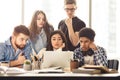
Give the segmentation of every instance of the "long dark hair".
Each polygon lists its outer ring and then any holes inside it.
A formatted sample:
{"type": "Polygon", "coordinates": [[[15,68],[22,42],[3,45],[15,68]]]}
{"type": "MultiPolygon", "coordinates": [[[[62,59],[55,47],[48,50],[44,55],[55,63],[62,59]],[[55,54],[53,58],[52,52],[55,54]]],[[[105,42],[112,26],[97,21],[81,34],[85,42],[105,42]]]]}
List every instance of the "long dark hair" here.
{"type": "Polygon", "coordinates": [[[34,40],[39,33],[40,31],[37,26],[37,20],[36,22],[37,18],[37,17],[39,14],[43,14],[45,19],[45,23],[43,27],[44,30],[46,34],[47,38],[47,41],[50,33],[52,33],[50,32],[54,30],[53,26],[49,24],[47,20],[46,15],[43,11],[39,10],[35,11],[35,12],[33,16],[29,27],[30,33],[30,39],[33,40],[34,40]]]}
{"type": "Polygon", "coordinates": [[[56,30],[52,32],[51,31],[50,37],[48,41],[47,48],[46,46],[46,51],[53,51],[53,47],[51,43],[51,37],[56,34],[59,34],[61,37],[63,41],[64,44],[65,42],[65,47],[61,50],[63,51],[67,51],[68,50],[67,45],[67,43],[65,35],[61,30],[56,30]]]}

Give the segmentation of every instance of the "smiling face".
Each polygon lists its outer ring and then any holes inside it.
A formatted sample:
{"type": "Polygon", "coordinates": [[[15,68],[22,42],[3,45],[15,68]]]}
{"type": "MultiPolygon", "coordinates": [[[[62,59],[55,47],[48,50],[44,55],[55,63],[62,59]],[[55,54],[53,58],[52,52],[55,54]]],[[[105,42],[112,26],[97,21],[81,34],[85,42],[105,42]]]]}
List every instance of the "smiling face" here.
{"type": "Polygon", "coordinates": [[[45,17],[41,12],[37,17],[37,25],[40,29],[41,28],[44,26],[45,22],[45,17]]]}
{"type": "Polygon", "coordinates": [[[80,40],[80,46],[82,49],[82,51],[87,51],[88,50],[91,43],[92,42],[89,38],[85,37],[80,37],[79,42],[80,40]]]}
{"type": "Polygon", "coordinates": [[[66,4],[64,7],[64,8],[66,12],[68,17],[70,18],[74,17],[74,14],[76,9],[76,5],[74,4],[66,4]]]}
{"type": "Polygon", "coordinates": [[[63,45],[63,41],[61,36],[58,34],[54,34],[51,38],[51,43],[53,47],[53,49],[57,49],[61,47],[63,45]]]}

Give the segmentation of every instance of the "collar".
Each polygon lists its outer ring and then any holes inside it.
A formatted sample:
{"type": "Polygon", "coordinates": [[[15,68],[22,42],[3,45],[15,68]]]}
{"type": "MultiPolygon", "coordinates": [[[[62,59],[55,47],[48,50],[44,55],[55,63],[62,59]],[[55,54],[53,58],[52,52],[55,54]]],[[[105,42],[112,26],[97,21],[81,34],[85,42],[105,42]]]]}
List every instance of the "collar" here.
{"type": "Polygon", "coordinates": [[[80,48],[80,52],[81,51],[83,56],[87,56],[87,55],[91,56],[95,53],[94,52],[91,48],[86,51],[82,51],[82,48],[80,48]]]}
{"type": "Polygon", "coordinates": [[[43,28],[42,27],[40,34],[41,35],[45,33],[43,28]]]}
{"type": "Polygon", "coordinates": [[[12,45],[11,42],[11,38],[13,37],[10,37],[6,42],[5,40],[5,44],[8,45],[12,45]]]}
{"type": "MultiPolygon", "coordinates": [[[[13,48],[11,41],[11,37],[12,39],[11,35],[10,37],[6,42],[5,40],[5,44],[12,47],[13,48]]],[[[17,51],[23,51],[21,49],[17,49],[17,51]]]]}

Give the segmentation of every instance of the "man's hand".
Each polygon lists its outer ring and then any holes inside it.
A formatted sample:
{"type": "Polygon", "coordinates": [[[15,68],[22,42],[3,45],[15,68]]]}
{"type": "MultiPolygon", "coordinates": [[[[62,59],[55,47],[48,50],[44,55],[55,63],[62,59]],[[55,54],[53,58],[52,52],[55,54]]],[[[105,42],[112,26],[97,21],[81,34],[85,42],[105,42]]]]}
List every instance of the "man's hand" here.
{"type": "Polygon", "coordinates": [[[72,18],[68,18],[65,20],[65,24],[68,26],[66,27],[72,27],[72,18]]]}
{"type": "Polygon", "coordinates": [[[92,42],[89,46],[89,48],[94,49],[92,50],[97,50],[97,49],[96,45],[92,42]]]}
{"type": "Polygon", "coordinates": [[[22,52],[18,55],[18,59],[17,59],[19,63],[19,64],[23,64],[26,59],[25,58],[25,57],[22,52]]]}
{"type": "Polygon", "coordinates": [[[74,32],[73,26],[72,23],[72,18],[67,18],[65,21],[65,23],[67,26],[69,37],[70,40],[73,46],[77,46],[79,42],[78,32],[74,32]]]}

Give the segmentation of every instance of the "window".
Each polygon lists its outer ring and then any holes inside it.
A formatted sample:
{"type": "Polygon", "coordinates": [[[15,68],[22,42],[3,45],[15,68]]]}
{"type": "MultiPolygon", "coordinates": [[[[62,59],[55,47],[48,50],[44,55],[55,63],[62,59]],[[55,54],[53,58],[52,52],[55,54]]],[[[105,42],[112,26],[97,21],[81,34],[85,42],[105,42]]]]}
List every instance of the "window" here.
{"type": "Polygon", "coordinates": [[[119,50],[119,46],[120,42],[119,42],[120,40],[118,34],[120,34],[120,30],[119,32],[120,28],[119,29],[120,22],[119,24],[120,19],[119,15],[120,9],[119,10],[120,6],[120,1],[118,0],[98,0],[100,1],[96,0],[92,0],[92,28],[96,31],[96,35],[95,42],[100,45],[104,47],[104,49],[105,47],[107,51],[107,55],[113,58],[115,57],[119,57],[120,58],[118,55],[120,51],[119,50]]]}
{"type": "Polygon", "coordinates": [[[1,0],[0,3],[0,11],[1,9],[0,16],[0,28],[1,26],[0,33],[0,42],[4,42],[5,40],[9,38],[9,36],[11,36],[13,29],[16,25],[21,24],[21,0],[1,0]]]}
{"type": "MultiPolygon", "coordinates": [[[[58,24],[60,21],[61,20],[65,18],[66,18],[66,14],[64,10],[64,0],[35,0],[37,1],[31,0],[24,0],[24,8],[25,6],[24,11],[24,21],[25,25],[29,26],[27,25],[29,25],[33,14],[35,10],[43,10],[45,13],[47,17],[49,23],[51,23],[55,29],[58,29],[58,24]]],[[[89,5],[88,7],[89,0],[77,0],[77,5],[78,7],[76,11],[76,15],[81,19],[88,25],[88,17],[89,15],[88,16],[89,9],[89,5]]]]}
{"type": "MultiPolygon", "coordinates": [[[[120,52],[119,49],[120,41],[119,37],[120,31],[120,13],[120,0],[82,0],[77,0],[77,7],[76,14],[79,18],[85,22],[87,27],[92,27],[95,31],[96,32],[95,43],[99,45],[104,47],[107,51],[108,56],[112,56],[110,57],[116,56],[120,58],[119,56],[118,56],[120,52]],[[90,10],[89,3],[91,1],[92,5],[91,9],[90,10]],[[91,13],[93,15],[89,16],[89,11],[92,10],[91,13]],[[88,20],[91,20],[91,23],[89,23],[90,21],[88,20]],[[92,19],[89,19],[90,18],[92,19]]],[[[46,14],[48,20],[53,26],[56,30],[58,28],[58,24],[60,20],[64,19],[66,16],[66,14],[63,7],[64,7],[64,0],[1,0],[0,3],[0,11],[1,9],[0,16],[0,27],[1,25],[0,34],[0,42],[4,42],[12,33],[14,27],[20,24],[24,24],[27,26],[29,26],[31,20],[34,12],[36,10],[43,10],[46,14]],[[6,6],[7,4],[7,8],[6,6]]]]}

